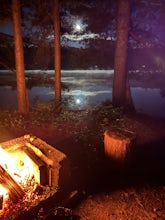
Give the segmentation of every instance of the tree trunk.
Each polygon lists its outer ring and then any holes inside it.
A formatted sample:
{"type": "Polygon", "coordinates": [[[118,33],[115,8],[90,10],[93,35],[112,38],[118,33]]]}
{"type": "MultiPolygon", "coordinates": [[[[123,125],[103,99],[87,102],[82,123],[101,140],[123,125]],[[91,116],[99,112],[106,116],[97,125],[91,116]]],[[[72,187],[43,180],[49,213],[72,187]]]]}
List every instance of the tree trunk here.
{"type": "Polygon", "coordinates": [[[54,59],[55,77],[55,100],[58,104],[61,100],[61,58],[60,41],[60,26],[59,9],[59,0],[54,0],[54,59]]]}
{"type": "Polygon", "coordinates": [[[126,84],[126,97],[125,104],[124,108],[125,106],[125,112],[126,110],[128,114],[128,112],[134,113],[132,112],[136,112],[135,108],[131,94],[131,91],[128,77],[127,75],[126,84]]]}
{"type": "Polygon", "coordinates": [[[17,90],[18,108],[18,112],[20,113],[27,114],[29,110],[27,100],[28,100],[27,95],[25,82],[24,63],[23,44],[21,26],[21,18],[20,5],[20,1],[18,0],[12,0],[12,8],[13,24],[14,34],[15,52],[15,60],[16,72],[17,86],[17,90]]]}
{"type": "Polygon", "coordinates": [[[127,53],[128,37],[129,33],[130,17],[130,0],[118,0],[118,4],[117,31],[117,37],[115,53],[114,70],[113,89],[113,94],[112,101],[114,106],[119,106],[117,107],[124,106],[126,101],[127,79],[126,72],[127,53]]]}

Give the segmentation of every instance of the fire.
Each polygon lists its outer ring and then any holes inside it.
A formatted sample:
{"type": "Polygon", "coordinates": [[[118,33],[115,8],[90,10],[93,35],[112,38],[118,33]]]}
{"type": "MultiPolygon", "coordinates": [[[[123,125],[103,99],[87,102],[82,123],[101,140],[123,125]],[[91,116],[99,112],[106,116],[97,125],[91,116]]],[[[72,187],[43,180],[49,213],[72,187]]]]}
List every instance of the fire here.
{"type": "Polygon", "coordinates": [[[41,201],[42,201],[53,195],[57,192],[58,188],[59,175],[61,167],[60,162],[66,158],[66,155],[65,155],[35,136],[27,135],[6,142],[0,143],[0,219],[6,219],[6,216],[10,216],[15,217],[11,219],[13,219],[17,216],[35,206],[41,201]]]}
{"type": "Polygon", "coordinates": [[[12,159],[8,153],[3,150],[1,146],[0,147],[0,153],[1,157],[0,164],[4,169],[8,170],[9,166],[11,171],[12,169],[12,159]]]}
{"type": "Polygon", "coordinates": [[[26,184],[26,183],[33,175],[34,171],[32,163],[29,157],[22,151],[17,151],[11,154],[11,155],[13,162],[13,171],[11,175],[18,183],[26,184]]]}
{"type": "MultiPolygon", "coordinates": [[[[34,172],[34,168],[29,157],[22,151],[21,150],[8,153],[1,147],[0,148],[0,153],[1,157],[0,164],[11,176],[15,181],[22,184],[26,184],[27,181],[33,176],[34,172]]],[[[0,195],[2,190],[1,191],[0,189],[0,195]]]]}
{"type": "Polygon", "coordinates": [[[8,197],[8,192],[6,188],[4,188],[1,184],[0,186],[0,196],[7,197],[8,197]]]}

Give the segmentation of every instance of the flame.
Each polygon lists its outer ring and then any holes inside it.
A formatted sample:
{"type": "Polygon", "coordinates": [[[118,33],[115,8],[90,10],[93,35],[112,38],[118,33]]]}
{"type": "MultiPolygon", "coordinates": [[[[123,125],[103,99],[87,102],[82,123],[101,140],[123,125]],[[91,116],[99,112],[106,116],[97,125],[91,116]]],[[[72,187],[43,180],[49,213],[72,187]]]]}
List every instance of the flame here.
{"type": "MultiPolygon", "coordinates": [[[[9,147],[10,151],[8,150],[6,151],[0,144],[0,166],[4,168],[9,175],[19,184],[21,188],[26,189],[27,186],[33,186],[34,183],[40,183],[40,170],[39,170],[35,160],[33,162],[32,155],[28,153],[27,149],[23,146],[22,148],[15,145],[11,146],[12,150],[9,147]]],[[[8,203],[10,196],[10,184],[9,187],[5,187],[5,186],[4,182],[0,182],[0,200],[2,197],[2,201],[0,201],[2,204],[0,211],[0,220],[3,213],[3,212],[8,203]]],[[[3,179],[3,175],[2,178],[0,179],[3,179]]]]}
{"type": "Polygon", "coordinates": [[[0,186],[0,195],[6,197],[7,197],[8,193],[7,189],[5,188],[1,185],[0,186]]]}
{"type": "Polygon", "coordinates": [[[9,169],[10,171],[11,172],[12,172],[13,166],[13,161],[10,155],[4,150],[3,150],[1,146],[0,147],[0,156],[1,154],[0,164],[4,169],[8,171],[9,169]]]}
{"type": "Polygon", "coordinates": [[[0,164],[12,177],[15,181],[19,183],[26,184],[26,183],[30,177],[31,178],[34,174],[34,168],[32,163],[30,159],[23,150],[16,151],[8,153],[0,146],[0,153],[1,157],[0,164]]]}

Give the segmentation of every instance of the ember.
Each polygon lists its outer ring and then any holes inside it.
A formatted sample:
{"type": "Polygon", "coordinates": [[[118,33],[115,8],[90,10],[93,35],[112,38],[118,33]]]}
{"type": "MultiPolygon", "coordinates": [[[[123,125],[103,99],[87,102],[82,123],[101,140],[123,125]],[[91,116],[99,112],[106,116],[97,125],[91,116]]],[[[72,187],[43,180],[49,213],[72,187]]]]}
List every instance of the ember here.
{"type": "Polygon", "coordinates": [[[59,185],[59,171],[61,167],[60,162],[67,157],[64,154],[52,147],[40,139],[30,135],[26,135],[20,138],[17,138],[7,142],[1,143],[0,152],[1,157],[0,164],[0,219],[14,219],[21,214],[27,211],[33,207],[38,205],[42,201],[52,196],[57,192],[59,185]]]}

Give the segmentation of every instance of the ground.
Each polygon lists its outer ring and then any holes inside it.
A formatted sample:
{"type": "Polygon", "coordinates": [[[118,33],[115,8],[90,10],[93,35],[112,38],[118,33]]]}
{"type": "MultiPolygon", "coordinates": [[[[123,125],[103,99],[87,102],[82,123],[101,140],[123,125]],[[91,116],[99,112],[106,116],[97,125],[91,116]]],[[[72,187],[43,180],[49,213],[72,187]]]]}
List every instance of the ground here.
{"type": "Polygon", "coordinates": [[[87,115],[82,120],[61,122],[54,126],[49,123],[41,123],[37,125],[30,124],[24,128],[1,128],[0,137],[1,142],[30,133],[44,140],[51,145],[65,153],[71,161],[71,181],[68,183],[70,191],[70,198],[73,197],[72,201],[68,199],[62,205],[72,210],[72,218],[63,218],[66,219],[98,220],[118,219],[116,220],[152,220],[165,220],[165,177],[164,173],[165,165],[165,119],[153,118],[145,115],[135,114],[121,115],[123,116],[112,120],[105,116],[101,118],[96,116],[92,117],[87,115]],[[104,131],[112,127],[115,127],[132,131],[136,133],[136,143],[132,151],[131,158],[126,169],[117,165],[112,168],[110,159],[106,158],[104,152],[104,131]]]}

